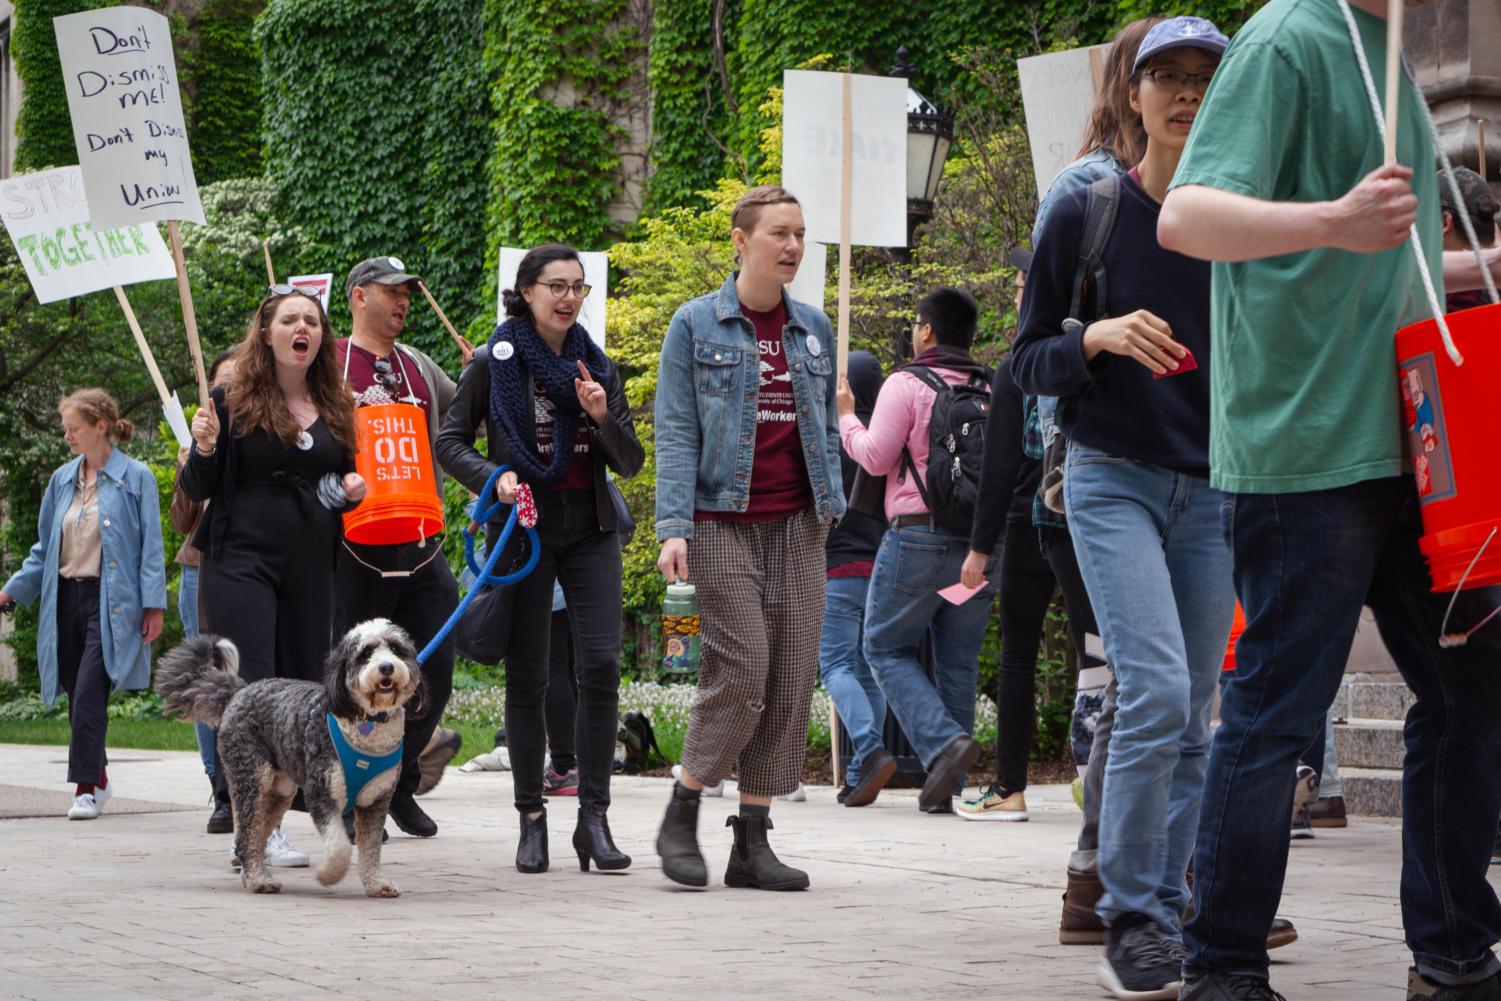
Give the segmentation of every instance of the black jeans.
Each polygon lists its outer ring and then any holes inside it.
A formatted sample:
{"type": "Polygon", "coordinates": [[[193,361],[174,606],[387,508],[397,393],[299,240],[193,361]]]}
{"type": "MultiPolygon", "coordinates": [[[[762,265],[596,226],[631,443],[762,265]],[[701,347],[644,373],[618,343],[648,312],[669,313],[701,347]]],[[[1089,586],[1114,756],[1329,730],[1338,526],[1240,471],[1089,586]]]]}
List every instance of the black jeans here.
{"type": "Polygon", "coordinates": [[[561,775],[577,766],[576,743],[578,684],[574,662],[570,620],[567,608],[552,612],[550,631],[549,672],[545,709],[549,751],[552,769],[561,775]]]}
{"type": "MultiPolygon", "coordinates": [[[[547,738],[547,696],[554,578],[561,583],[567,603],[578,687],[575,733],[580,807],[604,813],[610,802],[609,790],[618,725],[619,655],[621,638],[622,572],[619,535],[599,529],[593,490],[536,490],[541,554],[535,570],[517,584],[513,595],[511,640],[506,663],[506,736],[512,762],[516,809],[527,814],[543,809],[542,781],[547,738]]],[[[524,535],[518,528],[497,565],[508,567],[523,550],[524,535]]]]}
{"type": "MultiPolygon", "coordinates": [[[[441,537],[432,537],[423,546],[416,543],[374,546],[349,543],[338,548],[333,619],[335,636],[341,636],[359,622],[384,616],[407,632],[419,651],[438,633],[458,604],[458,585],[441,550],[441,537]],[[371,567],[398,572],[417,567],[409,576],[383,576],[371,567]]],[[[414,719],[409,715],[404,738],[402,771],[396,787],[396,795],[413,795],[421,779],[419,757],[441,720],[451,694],[455,657],[455,644],[451,633],[421,666],[427,690],[420,712],[414,719]]]]}
{"type": "Polygon", "coordinates": [[[102,651],[99,615],[100,586],[98,580],[81,580],[59,577],[56,609],[58,682],[68,696],[68,714],[70,729],[67,782],[97,785],[107,763],[105,741],[108,721],[107,702],[112,686],[106,671],[102,651]]]}
{"type": "Polygon", "coordinates": [[[1028,759],[1036,721],[1035,690],[1036,664],[1041,644],[1041,632],[1056,585],[1054,574],[1041,551],[1038,534],[1030,522],[1007,521],[1000,570],[999,609],[1002,649],[998,672],[997,780],[1007,793],[1026,789],[1028,759]]]}

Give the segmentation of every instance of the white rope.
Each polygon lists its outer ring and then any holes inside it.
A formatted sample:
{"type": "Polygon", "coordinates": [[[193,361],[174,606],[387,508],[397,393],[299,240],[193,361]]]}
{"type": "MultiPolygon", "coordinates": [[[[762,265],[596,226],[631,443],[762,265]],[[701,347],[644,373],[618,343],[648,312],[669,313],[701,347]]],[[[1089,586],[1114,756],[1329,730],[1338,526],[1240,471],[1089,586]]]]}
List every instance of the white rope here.
{"type": "MultiPolygon", "coordinates": [[[[1463,365],[1463,359],[1454,343],[1445,318],[1443,306],[1439,301],[1415,221],[1410,227],[1409,236],[1428,303],[1438,327],[1447,355],[1456,366],[1463,365]]],[[[1385,122],[1380,102],[1354,17],[1347,0],[1338,0],[1344,16],[1375,120],[1378,134],[1384,145],[1386,136],[1385,122]]],[[[1424,104],[1424,114],[1428,112],[1420,94],[1418,104],[1424,104]]]]}

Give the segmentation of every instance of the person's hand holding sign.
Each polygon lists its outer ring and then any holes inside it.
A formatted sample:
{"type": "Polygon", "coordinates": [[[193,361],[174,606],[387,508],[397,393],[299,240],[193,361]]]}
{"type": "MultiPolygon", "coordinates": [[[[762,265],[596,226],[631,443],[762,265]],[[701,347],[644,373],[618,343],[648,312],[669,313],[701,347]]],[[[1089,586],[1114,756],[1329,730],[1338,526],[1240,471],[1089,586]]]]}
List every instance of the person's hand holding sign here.
{"type": "Polygon", "coordinates": [[[203,455],[212,455],[215,449],[220,428],[215,407],[200,407],[193,419],[190,430],[195,441],[197,451],[203,455]]]}

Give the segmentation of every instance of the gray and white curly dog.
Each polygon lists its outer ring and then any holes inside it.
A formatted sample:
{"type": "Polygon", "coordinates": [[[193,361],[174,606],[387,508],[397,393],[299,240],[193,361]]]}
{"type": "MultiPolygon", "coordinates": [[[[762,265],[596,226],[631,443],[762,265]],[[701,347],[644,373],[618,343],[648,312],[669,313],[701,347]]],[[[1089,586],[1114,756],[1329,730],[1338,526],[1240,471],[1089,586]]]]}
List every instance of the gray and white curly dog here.
{"type": "MultiPolygon", "coordinates": [[[[248,684],[238,676],[239,652],[230,640],[214,636],[192,637],[162,656],[157,666],[155,687],[165,698],[164,712],[218,727],[218,749],[227,777],[235,823],[235,853],[242,865],[242,884],[259,893],[278,893],[281,885],[269,875],[264,860],[267,836],[279,825],[299,786],[323,841],[323,862],[315,874],[322,886],[334,885],[348,873],[351,845],[342,818],[348,799],[344,768],[330,732],[329,717],[349,744],[355,769],[396,752],[401,746],[407,715],[420,713],[425,687],[411,638],[387,619],[373,619],[354,626],[331,651],[325,663],[323,683],[274,677],[248,684]]],[[[360,878],[369,897],[396,897],[400,889],[382,877],[380,867],[381,836],[400,768],[400,754],[390,766],[367,778],[356,795],[353,810],[360,878]]]]}

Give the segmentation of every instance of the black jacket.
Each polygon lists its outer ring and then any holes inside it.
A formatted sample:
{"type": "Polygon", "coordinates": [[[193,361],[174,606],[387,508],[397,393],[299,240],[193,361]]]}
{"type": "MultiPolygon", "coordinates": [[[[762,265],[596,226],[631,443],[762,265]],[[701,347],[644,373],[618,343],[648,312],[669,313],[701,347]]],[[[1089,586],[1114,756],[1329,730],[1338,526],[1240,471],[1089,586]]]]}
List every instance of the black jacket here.
{"type": "MultiPolygon", "coordinates": [[[[474,448],[476,429],[488,420],[490,407],[490,359],[488,345],[476,350],[471,363],[465,367],[437,440],[437,459],[446,471],[474,493],[481,491],[497,466],[514,465],[504,435],[492,430],[488,437],[488,459],[474,448]]],[[[583,418],[590,430],[590,437],[596,510],[601,531],[619,531],[619,520],[607,486],[605,467],[624,477],[634,476],[644,463],[644,451],[638,440],[619,374],[613,362],[607,359],[604,371],[592,373],[607,392],[607,417],[599,426],[586,414],[583,418]]],[[[522,361],[528,400],[535,391],[532,377],[522,361]]],[[[535,491],[546,489],[541,484],[531,483],[535,491]]]]}

